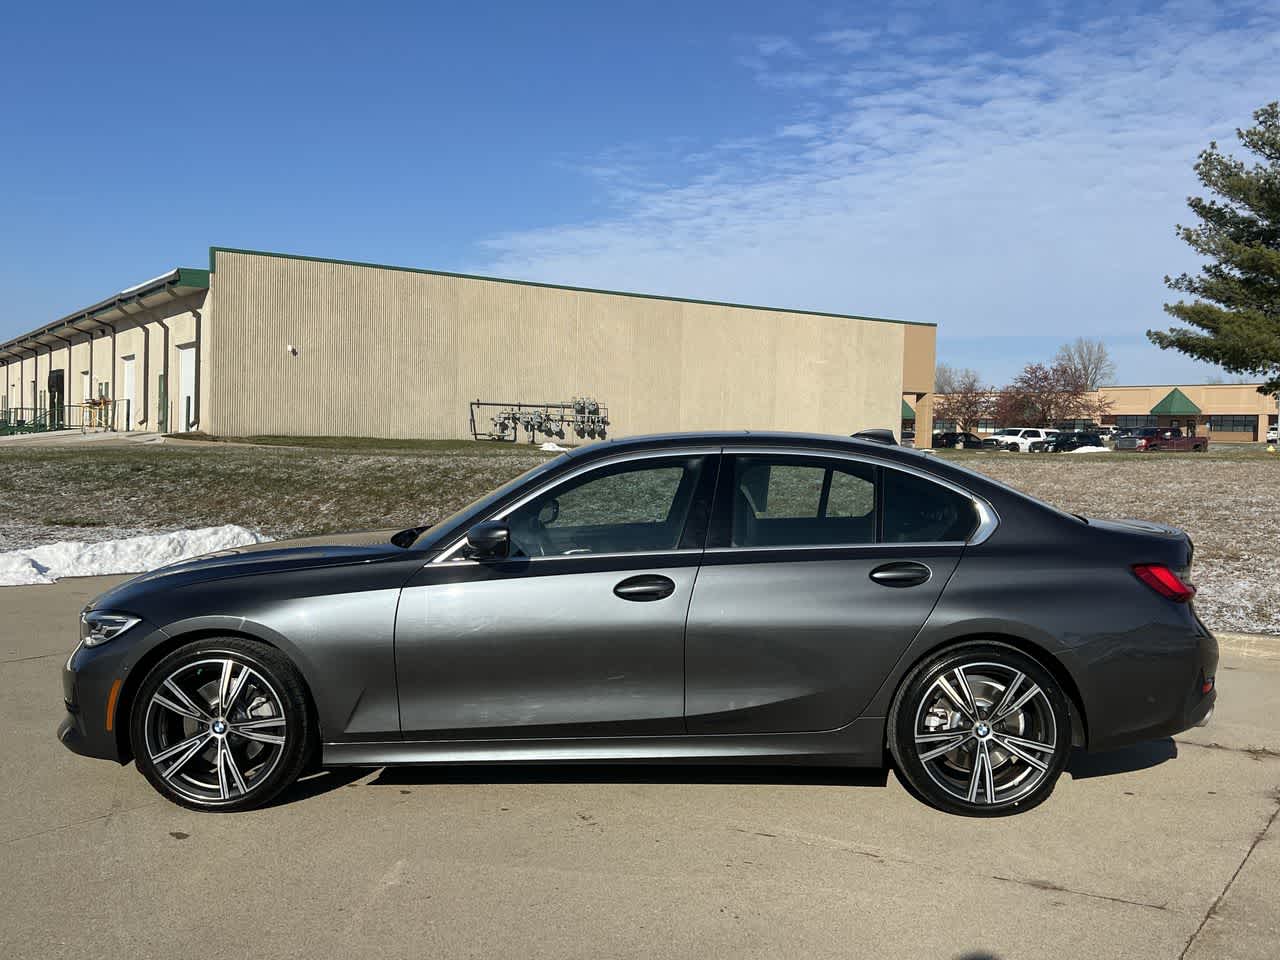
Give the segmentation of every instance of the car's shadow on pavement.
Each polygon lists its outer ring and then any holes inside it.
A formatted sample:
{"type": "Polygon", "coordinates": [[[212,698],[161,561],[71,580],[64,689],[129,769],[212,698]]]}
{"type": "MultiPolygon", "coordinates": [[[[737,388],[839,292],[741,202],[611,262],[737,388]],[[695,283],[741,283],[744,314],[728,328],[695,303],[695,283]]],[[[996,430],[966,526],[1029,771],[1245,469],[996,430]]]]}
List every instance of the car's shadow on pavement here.
{"type": "Polygon", "coordinates": [[[1156,766],[1178,756],[1177,744],[1167,737],[1109,751],[1090,753],[1078,748],[1073,751],[1065,771],[1072,779],[1085,779],[1137,771],[1156,766]]]}
{"type": "MultiPolygon", "coordinates": [[[[347,767],[330,768],[309,773],[279,795],[271,805],[282,805],[306,800],[352,785],[374,773],[367,786],[526,784],[658,784],[823,785],[884,788],[887,784],[889,768],[880,769],[770,765],[598,764],[505,764],[497,762],[456,765],[401,766],[377,768],[347,767]]],[[[1075,780],[1143,770],[1178,757],[1175,741],[1166,738],[1093,755],[1077,748],[1070,757],[1065,772],[1075,780]]]]}
{"type": "Polygon", "coordinates": [[[845,785],[886,786],[888,770],[852,768],[759,765],[593,764],[504,765],[494,763],[459,766],[385,767],[371,783],[380,785],[439,784],[631,783],[638,784],[720,784],[845,785]]]}
{"type": "MultiPolygon", "coordinates": [[[[660,784],[824,785],[882,787],[887,785],[888,769],[751,765],[720,765],[532,764],[475,763],[463,765],[396,766],[380,768],[367,785],[372,786],[531,784],[581,783],[660,784]]],[[[303,801],[355,783],[369,775],[373,768],[342,767],[326,769],[306,775],[278,796],[272,805],[303,801]]]]}

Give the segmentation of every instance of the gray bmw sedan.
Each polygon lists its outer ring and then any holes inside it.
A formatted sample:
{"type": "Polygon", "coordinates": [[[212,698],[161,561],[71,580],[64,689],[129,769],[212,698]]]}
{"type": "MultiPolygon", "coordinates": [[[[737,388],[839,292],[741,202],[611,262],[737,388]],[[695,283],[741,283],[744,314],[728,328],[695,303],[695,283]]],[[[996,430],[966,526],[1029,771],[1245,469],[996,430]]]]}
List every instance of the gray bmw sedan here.
{"type": "Polygon", "coordinates": [[[1193,612],[1190,540],[1182,531],[1141,521],[1099,520],[1070,515],[954,464],[892,445],[857,438],[738,432],[641,437],[598,443],[552,459],[433,526],[321,545],[272,544],[185,561],[135,578],[98,597],[81,612],[80,641],[66,664],[60,741],[77,753],[136,765],[161,794],[190,809],[231,811],[261,806],[294,781],[306,766],[610,761],[894,766],[905,785],[926,803],[962,815],[999,815],[1031,808],[1049,796],[1074,744],[1100,751],[1207,723],[1215,701],[1216,640],[1193,612]]]}

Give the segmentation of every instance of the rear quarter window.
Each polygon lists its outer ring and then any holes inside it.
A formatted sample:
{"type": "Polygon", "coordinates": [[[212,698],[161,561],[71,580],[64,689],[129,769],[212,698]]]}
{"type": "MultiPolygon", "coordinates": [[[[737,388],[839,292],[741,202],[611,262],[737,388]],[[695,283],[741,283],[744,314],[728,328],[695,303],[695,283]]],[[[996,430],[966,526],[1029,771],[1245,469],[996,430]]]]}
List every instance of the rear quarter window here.
{"type": "Polygon", "coordinates": [[[883,471],[883,543],[964,542],[975,532],[980,521],[976,506],[970,498],[951,489],[919,476],[886,467],[883,471]]]}

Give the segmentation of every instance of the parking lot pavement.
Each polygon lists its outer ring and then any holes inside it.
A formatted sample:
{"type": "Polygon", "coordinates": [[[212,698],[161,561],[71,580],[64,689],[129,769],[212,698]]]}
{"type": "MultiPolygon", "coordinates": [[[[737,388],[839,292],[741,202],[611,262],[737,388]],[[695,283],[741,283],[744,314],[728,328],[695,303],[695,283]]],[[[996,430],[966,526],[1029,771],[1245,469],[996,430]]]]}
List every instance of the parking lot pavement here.
{"type": "Polygon", "coordinates": [[[60,713],[58,672],[70,646],[77,607],[113,581],[104,578],[0,591],[0,880],[0,957],[24,957],[407,957],[1016,957],[1273,958],[1280,955],[1280,917],[1273,905],[1280,878],[1280,716],[1280,662],[1224,657],[1217,717],[1209,728],[1111,754],[1076,756],[1053,797],[1033,812],[1007,819],[973,821],[932,812],[907,795],[892,776],[838,770],[642,768],[428,768],[320,773],[267,810],[235,815],[193,814],[157,798],[135,770],[75,757],[57,744],[52,733],[60,713]]]}

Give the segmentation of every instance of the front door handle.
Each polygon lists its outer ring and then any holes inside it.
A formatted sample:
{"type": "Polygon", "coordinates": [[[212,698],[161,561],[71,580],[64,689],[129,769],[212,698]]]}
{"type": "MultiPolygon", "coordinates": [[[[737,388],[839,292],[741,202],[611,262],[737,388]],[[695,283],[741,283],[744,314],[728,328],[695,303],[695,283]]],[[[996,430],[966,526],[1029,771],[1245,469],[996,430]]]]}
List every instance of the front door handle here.
{"type": "Polygon", "coordinates": [[[671,595],[675,589],[675,582],[667,577],[659,575],[640,575],[625,579],[616,585],[613,592],[621,599],[640,602],[660,600],[671,595]]]}
{"type": "Polygon", "coordinates": [[[898,588],[907,587],[923,584],[931,578],[931,571],[929,567],[919,562],[906,561],[885,564],[871,571],[870,578],[881,585],[898,588]]]}

